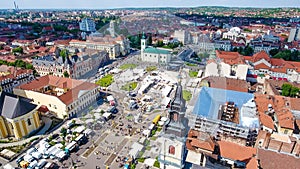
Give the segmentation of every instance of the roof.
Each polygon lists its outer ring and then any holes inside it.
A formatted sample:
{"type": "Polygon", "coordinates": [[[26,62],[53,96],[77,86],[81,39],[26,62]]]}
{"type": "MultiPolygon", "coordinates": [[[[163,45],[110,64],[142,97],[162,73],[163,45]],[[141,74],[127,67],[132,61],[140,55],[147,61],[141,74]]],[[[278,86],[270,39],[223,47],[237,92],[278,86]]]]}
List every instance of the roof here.
{"type": "Polygon", "coordinates": [[[259,113],[259,119],[262,125],[273,130],[275,130],[274,123],[271,117],[271,116],[264,114],[266,113],[260,112],[259,113]]]}
{"type": "Polygon", "coordinates": [[[263,120],[262,123],[264,122],[264,126],[265,125],[271,126],[270,122],[271,123],[269,118],[263,115],[267,110],[268,112],[268,106],[271,105],[274,110],[275,114],[277,117],[279,124],[280,127],[291,129],[294,129],[294,119],[293,115],[287,106],[286,106],[289,100],[290,99],[282,96],[275,95],[275,96],[266,95],[262,94],[256,94],[255,97],[255,101],[257,104],[257,109],[260,115],[260,119],[263,120]]]}
{"type": "Polygon", "coordinates": [[[149,47],[145,49],[144,52],[145,53],[162,54],[170,54],[171,52],[167,50],[164,50],[151,47],[149,47]]]}
{"type": "Polygon", "coordinates": [[[248,88],[250,87],[246,81],[244,80],[235,79],[231,78],[221,77],[213,76],[211,76],[201,79],[209,82],[209,87],[223,89],[236,91],[243,92],[248,92],[248,88]]]}
{"type": "Polygon", "coordinates": [[[272,151],[260,149],[258,149],[257,152],[257,157],[260,162],[260,167],[263,168],[281,169],[284,168],[294,169],[299,168],[299,158],[296,158],[293,156],[272,151]]]}
{"type": "Polygon", "coordinates": [[[1,80],[10,79],[16,79],[19,75],[24,74],[29,74],[33,73],[33,70],[26,69],[22,69],[11,67],[10,67],[8,71],[9,71],[10,74],[9,74],[5,76],[0,76],[0,82],[1,80]]]}
{"type": "Polygon", "coordinates": [[[13,94],[2,92],[0,94],[0,110],[1,116],[6,117],[4,118],[14,119],[14,118],[22,116],[36,109],[37,105],[30,103],[30,100],[27,99],[13,94]]]}
{"type": "Polygon", "coordinates": [[[240,92],[230,90],[218,89],[214,88],[202,87],[202,88],[198,97],[198,99],[194,107],[193,114],[195,114],[204,117],[217,120],[218,116],[219,106],[224,104],[229,101],[234,102],[234,103],[239,110],[241,110],[242,106],[249,101],[254,98],[254,95],[250,93],[240,92]]]}
{"type": "Polygon", "coordinates": [[[268,54],[267,55],[266,51],[263,50],[257,53],[252,56],[252,61],[255,62],[260,61],[258,60],[264,59],[269,62],[270,62],[270,58],[268,54]]]}
{"type": "Polygon", "coordinates": [[[98,87],[98,85],[91,83],[78,80],[67,78],[48,75],[39,78],[28,83],[21,85],[17,88],[25,90],[30,90],[38,92],[42,92],[43,88],[46,86],[51,86],[64,89],[67,89],[68,91],[61,95],[57,97],[63,102],[67,105],[78,99],[83,94],[98,87]]]}
{"type": "Polygon", "coordinates": [[[188,134],[188,137],[186,143],[187,149],[192,150],[198,149],[198,148],[206,150],[211,152],[212,154],[215,148],[216,144],[213,140],[209,135],[209,134],[202,132],[191,129],[188,134]]]}
{"type": "Polygon", "coordinates": [[[254,66],[254,69],[257,69],[255,70],[260,69],[270,69],[270,67],[263,63],[261,63],[259,64],[254,66]]]}
{"type": "Polygon", "coordinates": [[[300,111],[300,99],[298,98],[290,98],[290,104],[291,110],[295,110],[300,111]]]}
{"type": "Polygon", "coordinates": [[[256,156],[256,149],[252,147],[248,147],[239,145],[231,142],[223,141],[218,141],[219,146],[220,150],[220,155],[221,157],[233,160],[245,161],[249,161],[255,154],[256,156]]]}
{"type": "Polygon", "coordinates": [[[232,65],[239,64],[245,64],[243,56],[238,53],[239,52],[234,52],[222,51],[216,50],[216,56],[222,60],[223,60],[224,63],[232,65]]]}

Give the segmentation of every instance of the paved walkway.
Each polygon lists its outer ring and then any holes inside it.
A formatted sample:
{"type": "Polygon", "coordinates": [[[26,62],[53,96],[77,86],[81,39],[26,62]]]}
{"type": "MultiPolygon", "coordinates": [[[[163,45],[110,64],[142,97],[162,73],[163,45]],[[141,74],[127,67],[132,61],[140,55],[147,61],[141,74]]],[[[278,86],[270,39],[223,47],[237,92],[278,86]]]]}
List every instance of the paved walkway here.
{"type": "Polygon", "coordinates": [[[8,147],[12,146],[16,146],[21,145],[28,142],[33,139],[41,137],[39,136],[32,136],[32,137],[22,140],[10,143],[2,143],[0,144],[0,148],[8,147]]]}
{"type": "Polygon", "coordinates": [[[42,117],[42,122],[43,120],[45,124],[44,127],[35,135],[41,135],[45,134],[47,130],[51,127],[52,123],[52,120],[51,119],[46,117],[42,117]]]}

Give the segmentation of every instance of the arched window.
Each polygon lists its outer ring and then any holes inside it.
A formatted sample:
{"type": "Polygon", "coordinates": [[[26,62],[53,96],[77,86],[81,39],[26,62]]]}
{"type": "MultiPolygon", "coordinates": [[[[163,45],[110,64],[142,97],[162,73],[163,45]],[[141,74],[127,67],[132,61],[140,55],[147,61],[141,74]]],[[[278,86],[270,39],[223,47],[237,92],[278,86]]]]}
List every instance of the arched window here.
{"type": "Polygon", "coordinates": [[[169,154],[170,154],[174,155],[175,153],[175,147],[171,145],[170,147],[169,145],[169,154]]]}
{"type": "Polygon", "coordinates": [[[32,125],[31,124],[31,123],[30,119],[27,120],[28,126],[32,125]]]}

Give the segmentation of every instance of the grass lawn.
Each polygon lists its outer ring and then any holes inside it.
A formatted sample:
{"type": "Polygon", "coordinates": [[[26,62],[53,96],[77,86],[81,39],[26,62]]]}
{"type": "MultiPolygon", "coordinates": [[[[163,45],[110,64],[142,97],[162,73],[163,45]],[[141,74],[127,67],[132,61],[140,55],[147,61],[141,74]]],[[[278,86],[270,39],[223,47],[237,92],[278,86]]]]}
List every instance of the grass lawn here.
{"type": "Polygon", "coordinates": [[[124,64],[119,67],[121,70],[132,69],[136,68],[138,66],[135,64],[124,64]]]}
{"type": "Polygon", "coordinates": [[[149,150],[147,151],[151,150],[151,146],[146,146],[146,150],[149,150]]]}
{"type": "Polygon", "coordinates": [[[134,90],[137,86],[137,82],[132,82],[128,83],[121,87],[122,90],[129,91],[134,90]]]}
{"type": "Polygon", "coordinates": [[[183,90],[183,99],[187,101],[189,101],[192,97],[192,95],[190,91],[188,90],[183,90]]]}
{"type": "Polygon", "coordinates": [[[156,136],[152,136],[150,139],[154,141],[158,138],[156,136]]]}
{"type": "Polygon", "coordinates": [[[145,159],[146,158],[138,158],[137,161],[141,163],[144,163],[145,159]]]}
{"type": "Polygon", "coordinates": [[[155,167],[160,168],[160,162],[159,164],[158,160],[156,160],[153,165],[155,167]]]}
{"type": "Polygon", "coordinates": [[[147,72],[149,72],[157,70],[157,67],[155,66],[148,66],[146,69],[147,72]]]}
{"type": "Polygon", "coordinates": [[[186,62],[184,63],[188,66],[197,66],[197,64],[189,63],[190,62],[186,62]]]}
{"type": "Polygon", "coordinates": [[[197,77],[198,73],[199,72],[193,71],[189,71],[189,76],[192,77],[197,77]]]}
{"type": "Polygon", "coordinates": [[[107,87],[112,84],[114,80],[113,79],[113,75],[109,74],[105,76],[100,79],[96,82],[96,84],[101,86],[102,87],[107,87]]]}

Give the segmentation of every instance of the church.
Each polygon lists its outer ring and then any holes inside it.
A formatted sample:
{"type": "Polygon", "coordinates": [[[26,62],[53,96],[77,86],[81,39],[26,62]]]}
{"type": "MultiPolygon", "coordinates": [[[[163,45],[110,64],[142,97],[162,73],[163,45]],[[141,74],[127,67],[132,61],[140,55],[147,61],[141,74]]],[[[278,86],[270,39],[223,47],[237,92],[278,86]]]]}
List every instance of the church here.
{"type": "Polygon", "coordinates": [[[171,51],[162,49],[149,46],[148,48],[144,34],[141,40],[141,60],[145,62],[157,63],[158,64],[165,65],[169,63],[171,59],[171,51]]]}
{"type": "Polygon", "coordinates": [[[186,154],[186,150],[185,146],[188,129],[188,120],[185,116],[185,101],[182,95],[182,87],[180,83],[177,86],[175,98],[172,100],[168,114],[169,119],[166,123],[163,128],[163,132],[161,136],[163,141],[161,144],[161,149],[160,153],[158,157],[158,161],[160,162],[160,169],[180,169],[184,168],[186,154]]]}

